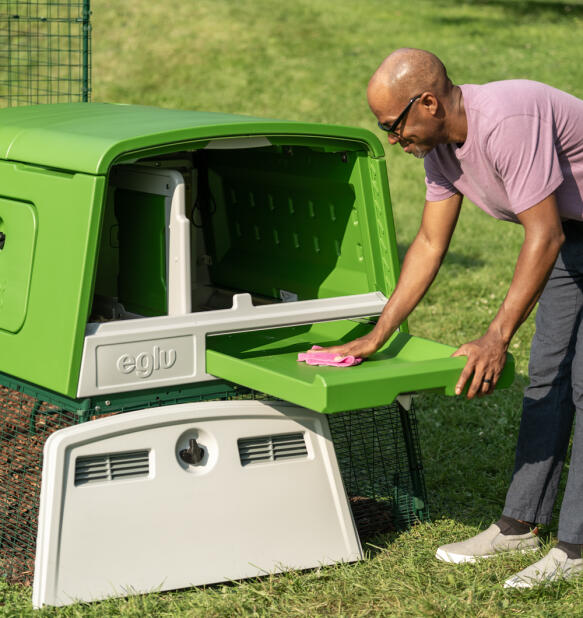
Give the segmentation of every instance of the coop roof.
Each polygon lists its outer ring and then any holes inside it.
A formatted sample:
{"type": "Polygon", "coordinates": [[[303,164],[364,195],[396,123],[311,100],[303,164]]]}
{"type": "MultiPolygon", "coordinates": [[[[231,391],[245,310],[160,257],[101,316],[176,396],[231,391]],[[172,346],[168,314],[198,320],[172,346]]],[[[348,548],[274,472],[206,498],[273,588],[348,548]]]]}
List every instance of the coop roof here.
{"type": "Polygon", "coordinates": [[[64,103],[7,108],[0,110],[0,159],[8,160],[64,170],[92,174],[106,174],[112,162],[125,153],[142,151],[167,144],[188,143],[232,136],[309,136],[354,143],[379,158],[384,155],[383,147],[377,137],[366,129],[333,125],[265,119],[231,114],[163,109],[145,106],[99,103],[64,103]]]}

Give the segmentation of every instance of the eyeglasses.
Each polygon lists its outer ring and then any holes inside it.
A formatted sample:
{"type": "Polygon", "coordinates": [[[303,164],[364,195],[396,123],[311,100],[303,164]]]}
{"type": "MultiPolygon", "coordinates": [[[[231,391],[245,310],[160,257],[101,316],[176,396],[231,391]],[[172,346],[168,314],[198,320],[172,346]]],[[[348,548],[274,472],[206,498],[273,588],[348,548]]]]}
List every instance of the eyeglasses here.
{"type": "Polygon", "coordinates": [[[418,94],[410,99],[407,105],[392,124],[388,126],[384,123],[378,122],[379,128],[386,132],[390,135],[399,138],[403,137],[397,133],[396,130],[399,125],[403,120],[407,114],[414,102],[418,100],[423,94],[418,94]]]}

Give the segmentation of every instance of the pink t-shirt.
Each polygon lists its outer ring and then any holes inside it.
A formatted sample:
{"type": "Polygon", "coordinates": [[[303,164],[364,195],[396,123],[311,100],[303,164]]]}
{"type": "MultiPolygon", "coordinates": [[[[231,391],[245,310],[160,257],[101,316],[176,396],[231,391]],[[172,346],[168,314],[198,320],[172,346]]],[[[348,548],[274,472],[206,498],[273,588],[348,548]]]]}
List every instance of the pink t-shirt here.
{"type": "Polygon", "coordinates": [[[563,219],[583,219],[583,100],[541,83],[525,80],[511,80],[478,85],[461,85],[468,126],[467,140],[460,146],[453,144],[442,144],[433,149],[424,159],[426,175],[426,200],[439,201],[447,198],[457,192],[466,196],[484,211],[498,219],[518,222],[516,215],[540,202],[554,191],[557,198],[560,214],[563,219]]]}

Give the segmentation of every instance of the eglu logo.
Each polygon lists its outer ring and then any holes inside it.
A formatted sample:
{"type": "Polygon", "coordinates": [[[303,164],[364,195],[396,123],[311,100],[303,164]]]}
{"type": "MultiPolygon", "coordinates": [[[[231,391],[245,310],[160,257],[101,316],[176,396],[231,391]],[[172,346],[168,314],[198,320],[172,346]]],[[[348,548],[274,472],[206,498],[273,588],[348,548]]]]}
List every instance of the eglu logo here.
{"type": "Polygon", "coordinates": [[[120,373],[128,375],[134,372],[138,377],[143,379],[148,378],[156,371],[169,369],[176,363],[177,357],[176,349],[171,348],[167,350],[160,349],[160,346],[153,346],[151,353],[142,352],[135,356],[128,354],[123,354],[117,359],[116,367],[120,373]]]}

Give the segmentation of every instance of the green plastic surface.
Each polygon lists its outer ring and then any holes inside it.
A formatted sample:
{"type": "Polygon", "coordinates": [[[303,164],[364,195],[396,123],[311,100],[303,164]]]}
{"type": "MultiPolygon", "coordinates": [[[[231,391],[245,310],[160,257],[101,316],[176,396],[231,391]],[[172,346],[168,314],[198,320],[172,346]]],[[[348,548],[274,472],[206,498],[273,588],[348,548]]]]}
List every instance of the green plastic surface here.
{"type": "MultiPolygon", "coordinates": [[[[291,220],[280,211],[280,222],[271,222],[271,237],[277,226],[297,222],[299,235],[318,237],[300,240],[312,245],[310,258],[302,263],[288,246],[275,258],[269,248],[242,256],[243,242],[222,262],[227,253],[212,255],[217,282],[236,283],[225,268],[237,265],[237,253],[248,268],[239,268],[236,289],[278,290],[297,287],[303,298],[381,289],[387,295],[395,284],[399,269],[382,145],[375,135],[365,129],[208,113],[109,104],[75,103],[0,109],[0,181],[4,198],[25,204],[18,217],[33,208],[36,216],[35,243],[26,240],[20,245],[18,282],[2,283],[0,295],[12,291],[11,307],[0,324],[0,371],[70,397],[76,395],[85,332],[94,294],[117,297],[119,276],[127,285],[147,282],[154,272],[157,289],[152,307],[133,307],[148,315],[166,313],[159,304],[165,293],[161,272],[161,241],[157,243],[148,266],[135,266],[125,273],[119,250],[119,222],[109,204],[115,191],[108,186],[107,174],[114,163],[188,150],[197,151],[212,161],[210,173],[218,204],[228,204],[216,183],[222,174],[239,194],[239,200],[269,199],[264,184],[270,185],[277,200],[291,200],[293,207],[304,212],[291,220]],[[249,137],[268,137],[275,146],[239,152],[240,173],[231,169],[227,175],[221,158],[231,156],[224,151],[199,150],[215,139],[235,139],[249,137]],[[318,188],[318,181],[330,191],[345,226],[344,233],[337,225],[332,232],[322,228],[332,221],[326,191],[318,188]],[[242,178],[251,171],[243,163],[247,154],[265,160],[265,172],[254,171],[254,188],[242,178]],[[285,152],[288,157],[288,176],[284,182],[279,167],[285,152]],[[282,277],[287,262],[294,263],[290,276],[282,277]],[[341,241],[340,257],[333,241],[341,241]],[[310,196],[302,184],[309,180],[310,196]],[[314,273],[307,276],[312,260],[314,273]],[[319,252],[317,242],[325,243],[319,252]]],[[[233,242],[234,223],[228,221],[222,231],[220,218],[216,219],[216,244],[233,242]]],[[[143,298],[144,285],[130,293],[135,298],[143,298]]]]}
{"type": "MultiPolygon", "coordinates": [[[[453,396],[456,382],[465,364],[465,357],[450,357],[455,348],[400,332],[395,334],[380,351],[357,367],[332,367],[310,366],[297,360],[298,353],[305,351],[315,344],[323,347],[361,336],[370,330],[371,326],[348,320],[311,325],[207,337],[207,371],[211,374],[320,412],[330,413],[390,404],[399,394],[428,390],[437,390],[453,396]]],[[[514,371],[513,359],[510,357],[498,384],[499,389],[512,383],[514,371]]]]}
{"type": "Polygon", "coordinates": [[[207,249],[212,256],[211,277],[213,284],[221,288],[242,290],[277,299],[290,294],[301,300],[363,293],[379,290],[387,294],[395,285],[398,259],[387,250],[387,261],[381,261],[382,250],[396,245],[386,218],[390,202],[387,191],[377,190],[383,198],[381,207],[375,209],[375,200],[370,198],[371,181],[369,162],[375,163],[361,153],[347,153],[343,156],[317,152],[304,148],[295,148],[292,155],[267,150],[207,152],[205,164],[209,174],[209,191],[212,213],[205,218],[207,249]]]}
{"type": "MultiPolygon", "coordinates": [[[[27,261],[32,260],[32,265],[25,320],[16,334],[0,324],[0,371],[73,397],[76,393],[86,324],[93,292],[92,287],[99,234],[101,209],[106,178],[77,174],[67,174],[50,170],[0,161],[0,184],[3,194],[33,205],[37,219],[36,241],[33,254],[31,244],[25,245],[30,249],[21,266],[26,269],[27,261]]],[[[6,233],[6,251],[11,237],[6,233]]]]}
{"type": "Polygon", "coordinates": [[[72,103],[8,108],[0,111],[0,159],[24,162],[42,166],[92,174],[105,174],[116,158],[127,153],[155,149],[157,153],[165,145],[171,145],[170,151],[176,151],[175,144],[180,143],[186,148],[191,147],[193,142],[233,136],[276,136],[280,139],[285,136],[314,136],[320,138],[321,145],[328,139],[337,141],[336,148],[348,149],[352,141],[355,148],[367,150],[374,157],[384,157],[384,151],[381,142],[372,132],[361,128],[265,119],[227,114],[164,109],[142,106],[99,103],[72,103]]]}
{"type": "Polygon", "coordinates": [[[115,211],[119,225],[119,260],[118,293],[119,299],[127,310],[145,316],[165,315],[167,311],[166,252],[166,232],[165,197],[153,195],[125,189],[116,189],[115,194],[115,211]]]}
{"type": "Polygon", "coordinates": [[[37,227],[36,211],[33,205],[17,201],[0,198],[0,231],[4,236],[3,247],[0,251],[0,328],[14,333],[21,328],[26,315],[37,227]]]}

